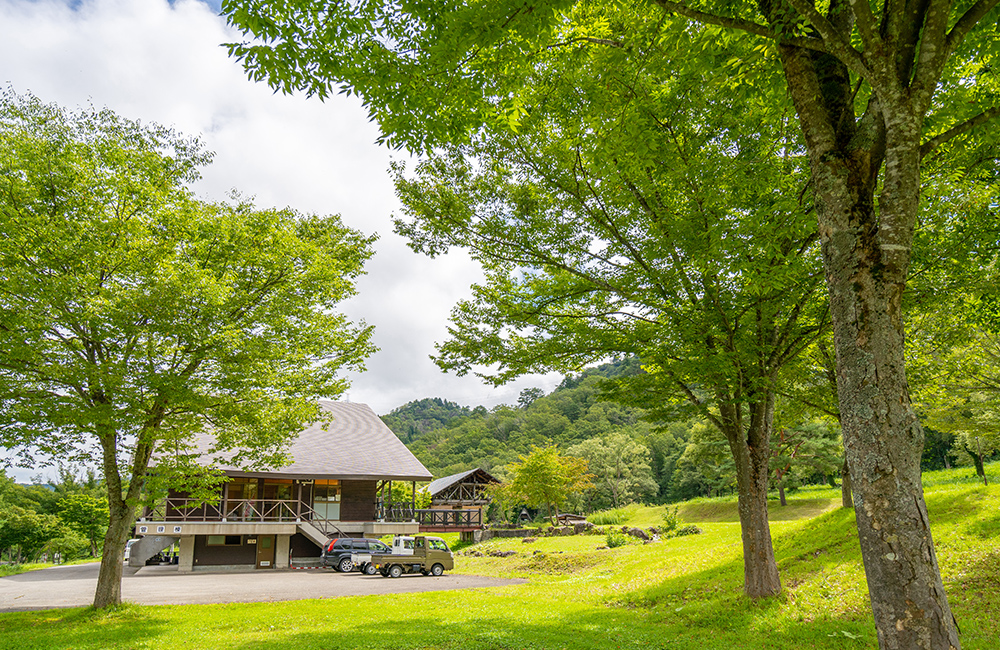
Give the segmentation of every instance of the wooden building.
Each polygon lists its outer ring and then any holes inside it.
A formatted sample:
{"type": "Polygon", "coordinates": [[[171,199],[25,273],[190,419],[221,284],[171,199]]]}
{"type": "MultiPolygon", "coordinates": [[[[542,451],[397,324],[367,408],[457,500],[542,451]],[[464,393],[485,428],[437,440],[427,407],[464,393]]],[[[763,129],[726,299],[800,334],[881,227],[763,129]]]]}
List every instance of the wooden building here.
{"type": "Polygon", "coordinates": [[[208,457],[212,439],[205,435],[197,442],[207,465],[210,461],[225,472],[228,479],[221,487],[217,501],[199,504],[183,493],[172,492],[158,505],[144,510],[136,525],[136,534],[144,539],[130,550],[130,564],[141,566],[149,557],[172,544],[179,543],[179,571],[190,571],[202,568],[242,567],[275,568],[314,564],[331,537],[378,537],[390,534],[414,534],[420,529],[412,506],[395,508],[381,501],[392,481],[428,481],[431,474],[368,406],[363,404],[323,401],[319,405],[331,418],[330,423],[313,425],[300,433],[289,447],[290,464],[273,470],[248,471],[226,464],[226,459],[208,457]]]}
{"type": "Polygon", "coordinates": [[[426,532],[457,531],[467,533],[482,528],[485,520],[485,510],[491,501],[487,488],[492,484],[497,484],[501,482],[483,469],[474,469],[438,479],[430,483],[428,487],[431,497],[430,510],[421,519],[421,530],[426,532]]]}

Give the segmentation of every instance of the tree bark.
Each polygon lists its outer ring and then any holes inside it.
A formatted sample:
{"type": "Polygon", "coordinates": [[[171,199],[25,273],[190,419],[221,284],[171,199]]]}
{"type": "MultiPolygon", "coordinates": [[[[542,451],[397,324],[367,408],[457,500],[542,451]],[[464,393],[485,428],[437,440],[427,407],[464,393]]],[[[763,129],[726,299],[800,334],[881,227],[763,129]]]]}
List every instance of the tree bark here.
{"type": "Polygon", "coordinates": [[[922,116],[905,93],[891,83],[876,90],[862,119],[855,121],[850,78],[843,64],[830,55],[811,53],[795,47],[779,46],[788,86],[807,142],[834,334],[840,415],[861,546],[880,649],[959,648],[957,629],[945,595],[936,558],[919,474],[924,434],[910,402],[904,364],[904,333],[901,302],[909,265],[919,198],[919,150],[922,116]],[[882,189],[877,209],[874,201],[881,174],[882,189]]]}
{"type": "Polygon", "coordinates": [[[859,172],[856,160],[814,161],[820,225],[838,362],[838,390],[843,435],[856,506],[855,511],[873,611],[881,648],[960,648],[955,625],[940,578],[920,477],[923,430],[911,406],[904,365],[904,338],[901,304],[907,269],[919,186],[918,159],[916,145],[919,127],[913,119],[887,128],[885,178],[879,214],[874,211],[870,181],[859,172]]]}
{"type": "Polygon", "coordinates": [[[94,600],[94,607],[100,609],[119,604],[121,600],[121,584],[123,569],[123,557],[125,545],[131,531],[134,520],[134,509],[127,506],[119,493],[117,503],[109,507],[109,527],[104,539],[101,563],[94,600]]]}
{"type": "Polygon", "coordinates": [[[850,509],[854,507],[850,474],[848,464],[846,457],[841,468],[841,485],[842,507],[850,509]]]}
{"type": "Polygon", "coordinates": [[[726,432],[734,459],[737,473],[738,505],[740,519],[744,564],[744,594],[754,599],[778,595],[782,589],[774,555],[769,526],[767,501],[768,489],[770,449],[769,445],[773,413],[774,393],[767,393],[760,402],[750,402],[751,420],[746,433],[739,429],[731,429],[726,432]]]}
{"type": "Polygon", "coordinates": [[[778,488],[779,492],[779,502],[781,506],[787,506],[785,490],[783,485],[779,484],[778,488]]]}

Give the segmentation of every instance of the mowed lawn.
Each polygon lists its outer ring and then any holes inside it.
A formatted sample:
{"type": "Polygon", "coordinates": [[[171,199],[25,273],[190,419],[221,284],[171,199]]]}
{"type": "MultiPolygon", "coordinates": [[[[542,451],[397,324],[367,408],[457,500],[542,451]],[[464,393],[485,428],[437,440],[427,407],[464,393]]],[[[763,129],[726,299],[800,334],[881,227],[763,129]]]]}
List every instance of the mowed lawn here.
{"type": "MultiPolygon", "coordinates": [[[[873,648],[876,644],[852,512],[837,508],[837,491],[827,489],[794,492],[786,509],[772,503],[772,532],[784,589],[782,596],[754,604],[741,596],[742,564],[738,524],[731,520],[736,507],[731,499],[699,500],[681,506],[683,522],[699,524],[704,534],[605,550],[603,536],[541,538],[527,545],[520,540],[496,540],[463,550],[455,572],[529,578],[530,584],[502,588],[404,595],[254,604],[148,607],[128,605],[111,612],[77,609],[0,615],[0,649],[194,648],[328,650],[343,648],[510,649],[519,648],[681,648],[702,650],[740,648],[873,648]],[[516,551],[513,557],[469,556],[471,551],[516,551]]],[[[1000,648],[1000,487],[977,484],[969,468],[925,474],[926,495],[945,584],[966,650],[1000,648]]],[[[635,508],[633,520],[647,525],[659,517],[664,508],[635,508]]],[[[1000,463],[987,467],[993,481],[1000,479],[1000,463]]]]}

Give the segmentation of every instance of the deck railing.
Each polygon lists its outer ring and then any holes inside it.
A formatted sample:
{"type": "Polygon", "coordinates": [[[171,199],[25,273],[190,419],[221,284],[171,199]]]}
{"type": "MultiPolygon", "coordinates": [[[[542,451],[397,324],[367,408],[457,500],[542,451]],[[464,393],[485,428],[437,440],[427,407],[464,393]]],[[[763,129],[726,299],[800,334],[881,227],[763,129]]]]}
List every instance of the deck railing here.
{"type": "Polygon", "coordinates": [[[308,505],[296,500],[273,500],[269,499],[237,500],[231,499],[224,502],[205,503],[195,499],[175,497],[165,499],[154,506],[145,508],[142,517],[147,520],[157,521],[206,522],[292,522],[303,519],[309,519],[316,514],[308,505]]]}
{"type": "Polygon", "coordinates": [[[431,527],[453,527],[457,528],[482,527],[482,513],[480,509],[460,510],[421,509],[416,511],[418,523],[422,526],[431,527]]]}
{"type": "MultiPolygon", "coordinates": [[[[165,499],[154,506],[145,508],[142,515],[143,521],[192,522],[287,522],[308,521],[323,532],[331,533],[338,530],[335,521],[321,516],[308,504],[303,501],[262,499],[242,500],[229,499],[223,502],[206,503],[192,498],[173,497],[165,499]]],[[[457,510],[414,509],[408,504],[376,508],[375,520],[389,522],[416,522],[422,526],[445,527],[480,527],[482,523],[482,514],[480,509],[457,510]]]]}

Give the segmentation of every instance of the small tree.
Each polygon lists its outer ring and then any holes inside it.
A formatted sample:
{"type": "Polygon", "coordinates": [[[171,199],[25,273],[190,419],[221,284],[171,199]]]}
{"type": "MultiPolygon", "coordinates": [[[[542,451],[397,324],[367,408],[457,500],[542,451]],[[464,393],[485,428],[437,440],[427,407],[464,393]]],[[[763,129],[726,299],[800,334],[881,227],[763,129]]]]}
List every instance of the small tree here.
{"type": "Polygon", "coordinates": [[[603,499],[591,509],[599,509],[609,505],[616,508],[641,498],[655,495],[658,487],[654,479],[650,463],[648,448],[626,432],[619,431],[599,438],[593,438],[570,448],[567,452],[570,456],[576,456],[586,460],[589,469],[594,475],[594,486],[593,491],[598,498],[603,499]]]}
{"type": "Polygon", "coordinates": [[[554,525],[558,524],[559,509],[569,496],[591,487],[592,474],[587,473],[587,461],[581,458],[562,456],[554,446],[532,447],[532,451],[527,456],[521,455],[519,462],[512,463],[507,466],[510,490],[522,498],[526,504],[533,507],[546,507],[554,525]]]}
{"type": "Polygon", "coordinates": [[[91,557],[97,557],[97,541],[102,538],[107,531],[109,515],[108,503],[106,497],[100,499],[90,495],[77,493],[69,495],[60,500],[58,517],[71,529],[88,541],[91,557]]]}
{"type": "Polygon", "coordinates": [[[355,327],[334,309],[338,302],[351,295],[373,241],[344,226],[337,217],[304,216],[291,210],[259,210],[247,201],[217,204],[195,201],[187,187],[210,157],[197,141],[162,127],[126,120],[107,110],[73,112],[7,91],[0,100],[0,240],[0,443],[24,456],[73,462],[99,454],[110,511],[94,605],[101,608],[120,602],[121,560],[152,455],[159,450],[160,476],[170,475],[171,465],[191,467],[188,451],[193,435],[210,427],[215,435],[215,451],[232,452],[233,462],[245,466],[277,466],[285,461],[283,449],[291,436],[320,415],[316,398],[338,396],[347,386],[336,374],[343,367],[358,367],[371,350],[369,327],[355,327]]]}

